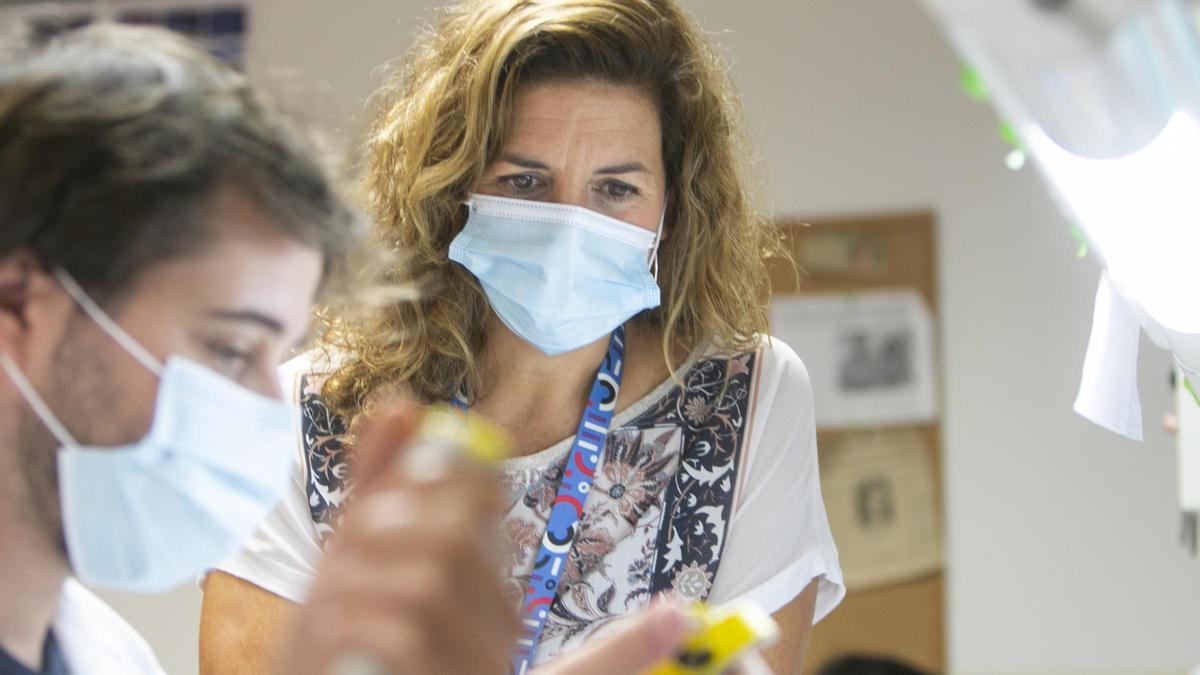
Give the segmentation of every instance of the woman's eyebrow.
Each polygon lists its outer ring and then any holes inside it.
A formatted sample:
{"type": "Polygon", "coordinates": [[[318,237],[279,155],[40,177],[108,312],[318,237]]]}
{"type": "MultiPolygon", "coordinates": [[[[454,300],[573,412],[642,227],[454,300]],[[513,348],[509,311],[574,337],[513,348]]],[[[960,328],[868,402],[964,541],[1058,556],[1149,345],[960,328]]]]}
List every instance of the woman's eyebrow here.
{"type": "Polygon", "coordinates": [[[550,167],[544,163],[515,154],[507,153],[499,158],[505,162],[526,168],[549,171],[550,167]]]}
{"type": "Polygon", "coordinates": [[[648,174],[648,170],[642,163],[634,161],[612,166],[602,168],[595,171],[596,175],[610,175],[632,173],[640,172],[648,174]]]}
{"type": "Polygon", "coordinates": [[[284,332],[284,325],[277,319],[256,311],[250,310],[215,309],[207,313],[212,319],[237,323],[258,325],[277,335],[284,332]]]}

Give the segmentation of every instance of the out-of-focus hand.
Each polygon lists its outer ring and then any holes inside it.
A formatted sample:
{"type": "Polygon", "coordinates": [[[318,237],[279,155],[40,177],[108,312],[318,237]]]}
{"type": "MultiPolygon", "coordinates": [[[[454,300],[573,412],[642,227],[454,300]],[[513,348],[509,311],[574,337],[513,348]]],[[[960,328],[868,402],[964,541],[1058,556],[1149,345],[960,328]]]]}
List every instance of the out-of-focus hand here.
{"type": "Polygon", "coordinates": [[[412,406],[396,404],[376,414],[355,445],[359,481],[356,494],[322,564],[308,600],[299,611],[281,672],[299,675],[346,675],[376,672],[393,674],[440,673],[502,673],[507,669],[519,626],[515,614],[502,592],[494,542],[501,510],[496,478],[480,468],[450,462],[437,472],[407,470],[403,459],[414,438],[417,421],[412,406]]]}
{"type": "MultiPolygon", "coordinates": [[[[665,600],[654,603],[647,609],[620,620],[609,629],[581,647],[555,658],[533,670],[531,675],[608,675],[614,673],[642,673],[661,664],[678,653],[694,630],[699,629],[700,624],[688,610],[673,601],[665,600]]],[[[757,651],[740,659],[734,667],[726,671],[723,675],[772,675],[772,671],[757,651]]]]}
{"type": "Polygon", "coordinates": [[[609,675],[613,673],[640,673],[674,655],[698,624],[685,608],[673,602],[659,602],[641,612],[621,620],[606,632],[581,646],[534,669],[531,675],[609,675]]]}

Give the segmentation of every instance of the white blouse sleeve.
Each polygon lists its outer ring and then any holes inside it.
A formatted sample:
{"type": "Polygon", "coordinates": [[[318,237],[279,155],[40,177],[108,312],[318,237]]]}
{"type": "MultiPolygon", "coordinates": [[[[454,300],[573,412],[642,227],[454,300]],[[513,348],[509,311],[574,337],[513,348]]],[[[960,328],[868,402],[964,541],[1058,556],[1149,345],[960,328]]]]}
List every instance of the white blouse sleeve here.
{"type": "MultiPolygon", "coordinates": [[[[265,519],[256,533],[241,551],[217,566],[219,570],[252,583],[270,592],[297,603],[303,601],[315,577],[318,563],[323,554],[309,508],[306,488],[307,474],[303,443],[297,431],[291,481],[282,501],[265,519]]],[[[309,367],[308,359],[301,357],[284,364],[280,370],[283,392],[296,406],[296,414],[300,416],[299,403],[299,379],[309,367]]]]}
{"type": "Polygon", "coordinates": [[[715,604],[742,597],[756,601],[772,614],[798,596],[814,580],[818,580],[814,623],[829,614],[846,595],[837,552],[831,533],[820,487],[813,403],[809,377],[805,366],[792,349],[778,339],[771,338],[761,347],[758,380],[747,442],[743,450],[743,477],[730,525],[728,538],[709,599],[715,604]]]}

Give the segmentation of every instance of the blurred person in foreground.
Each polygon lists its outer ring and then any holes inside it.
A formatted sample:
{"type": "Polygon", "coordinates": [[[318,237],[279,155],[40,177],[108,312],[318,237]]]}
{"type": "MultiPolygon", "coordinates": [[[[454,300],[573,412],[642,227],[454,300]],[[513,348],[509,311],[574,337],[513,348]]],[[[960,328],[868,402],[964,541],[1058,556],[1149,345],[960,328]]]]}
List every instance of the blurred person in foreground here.
{"type": "MultiPolygon", "coordinates": [[[[64,35],[43,47],[5,45],[0,70],[0,518],[0,674],[160,673],[159,663],[135,631],[82,585],[154,593],[186,582],[238,549],[286,486],[295,415],[282,400],[275,368],[307,334],[311,304],[333,277],[363,229],[360,217],[339,198],[308,144],[237,74],[182,38],[154,29],[98,25],[64,35]]],[[[365,428],[361,450],[374,464],[363,497],[401,499],[410,513],[439,525],[421,533],[365,512],[347,514],[345,531],[323,567],[310,607],[301,610],[288,637],[292,662],[269,667],[290,673],[328,673],[348,655],[364,655],[391,672],[500,672],[515,633],[485,535],[495,515],[494,479],[457,466],[418,480],[397,463],[416,423],[411,408],[383,407],[365,428]],[[437,569],[456,569],[473,578],[471,586],[422,586],[437,569]],[[352,634],[323,623],[332,614],[345,626],[363,626],[352,634]],[[392,583],[371,588],[367,602],[361,582],[387,577],[392,583]],[[444,608],[429,601],[434,590],[452,601],[444,608]]],[[[634,671],[669,654],[689,627],[680,609],[654,609],[618,646],[634,671]]],[[[594,673],[588,656],[556,665],[557,672],[594,673]]]]}

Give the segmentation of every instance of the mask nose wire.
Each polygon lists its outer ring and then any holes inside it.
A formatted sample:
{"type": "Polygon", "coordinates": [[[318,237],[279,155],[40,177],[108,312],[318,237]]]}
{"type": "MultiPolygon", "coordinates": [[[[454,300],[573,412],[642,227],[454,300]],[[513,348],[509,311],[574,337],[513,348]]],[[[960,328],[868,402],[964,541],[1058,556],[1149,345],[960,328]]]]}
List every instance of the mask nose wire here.
{"type": "Polygon", "coordinates": [[[163,364],[106,314],[63,268],[56,268],[53,273],[59,283],[92,320],[137,361],[155,375],[161,377],[163,370],[163,364]]]}
{"type": "MultiPolygon", "coordinates": [[[[656,282],[658,278],[658,252],[660,247],[665,221],[665,216],[667,208],[665,202],[664,204],[651,248],[647,255],[649,269],[656,282]]],[[[474,210],[474,196],[472,196],[461,203],[468,208],[468,214],[474,210]]]]}

